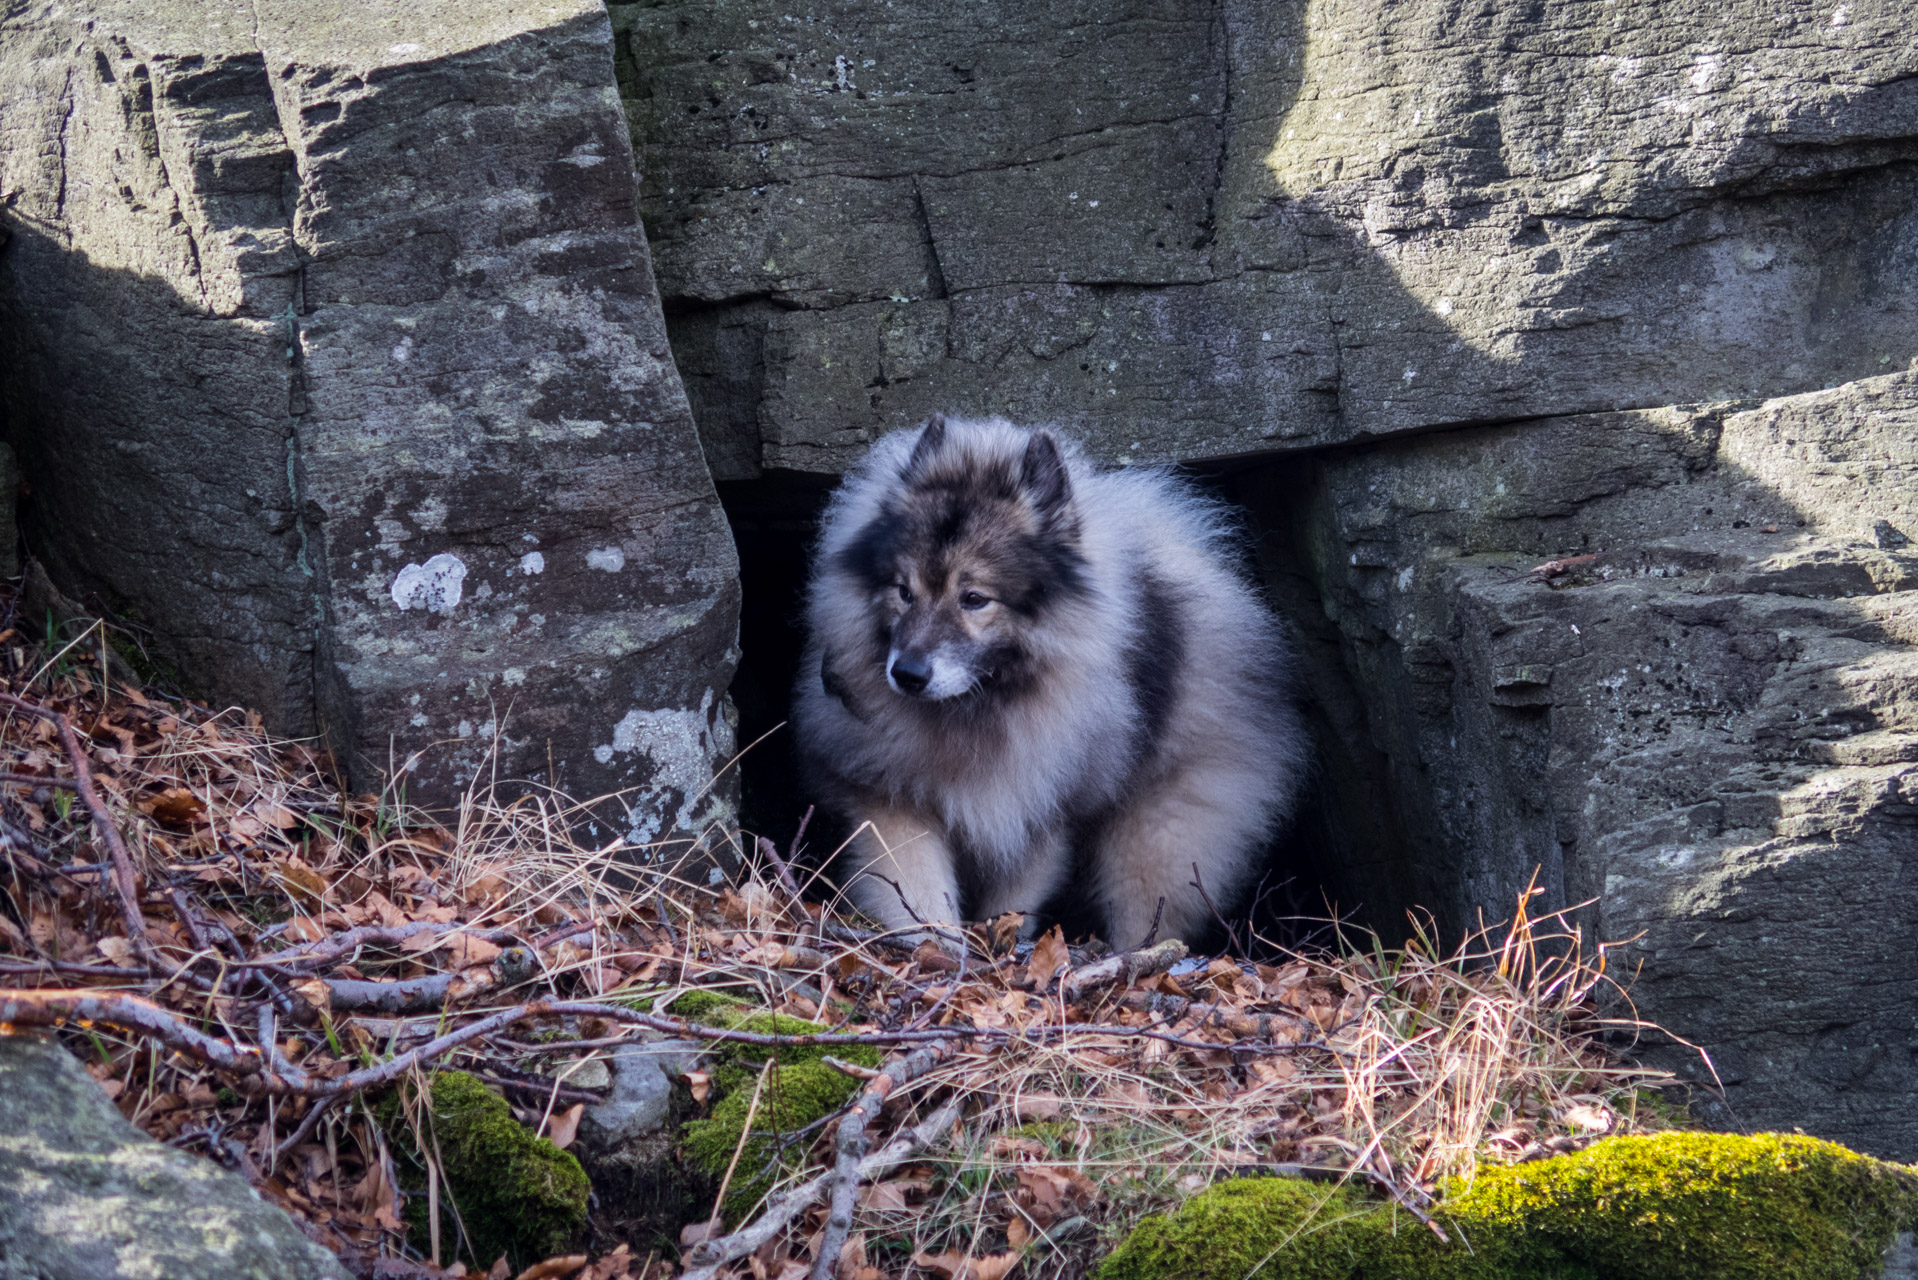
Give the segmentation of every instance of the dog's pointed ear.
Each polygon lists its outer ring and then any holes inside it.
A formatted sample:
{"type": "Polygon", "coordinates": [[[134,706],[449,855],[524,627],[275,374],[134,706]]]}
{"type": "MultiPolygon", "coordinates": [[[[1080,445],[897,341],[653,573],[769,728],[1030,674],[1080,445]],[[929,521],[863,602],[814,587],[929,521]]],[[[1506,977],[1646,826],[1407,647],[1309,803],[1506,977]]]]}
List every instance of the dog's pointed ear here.
{"type": "Polygon", "coordinates": [[[1021,486],[1041,518],[1049,522],[1055,519],[1066,510],[1071,498],[1070,482],[1063,455],[1055,439],[1048,432],[1038,431],[1031,435],[1024,455],[1021,472],[1021,486]]]}
{"type": "Polygon", "coordinates": [[[942,413],[935,412],[929,416],[910,456],[904,474],[910,480],[923,476],[933,460],[945,445],[947,432],[946,419],[942,413]]]}

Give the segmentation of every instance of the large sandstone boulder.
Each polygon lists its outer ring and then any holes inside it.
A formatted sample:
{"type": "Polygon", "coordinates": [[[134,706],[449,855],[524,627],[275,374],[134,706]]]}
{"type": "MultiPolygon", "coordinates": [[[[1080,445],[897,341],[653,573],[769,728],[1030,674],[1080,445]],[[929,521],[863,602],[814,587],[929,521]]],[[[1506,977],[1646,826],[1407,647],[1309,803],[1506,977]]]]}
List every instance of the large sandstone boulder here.
{"type": "Polygon", "coordinates": [[[0,394],[29,488],[28,541],[64,592],[148,625],[189,688],[256,707],[285,732],[326,734],[363,778],[439,741],[413,768],[412,798],[450,801],[498,745],[501,775],[549,777],[581,796],[646,784],[661,789],[634,809],[629,833],[644,840],[701,821],[714,760],[730,752],[723,697],[731,669],[738,592],[731,546],[668,348],[643,236],[633,217],[637,181],[614,83],[609,22],[598,1],[322,5],[41,0],[12,8],[0,36],[0,197],[0,394]]]}
{"type": "Polygon", "coordinates": [[[33,1035],[0,1036],[0,1276],[48,1280],[347,1280],[348,1273],[331,1252],[307,1239],[283,1211],[264,1202],[239,1176],[206,1159],[169,1148],[131,1126],[64,1047],[33,1035]]]}
{"type": "Polygon", "coordinates": [[[1230,460],[1223,486],[1252,512],[1270,587],[1298,625],[1329,795],[1320,878],[1388,929],[1406,907],[1428,906],[1449,930],[1505,915],[1536,870],[1551,907],[1583,902],[1588,939],[1636,939],[1612,954],[1643,1014],[1708,1048],[1722,1080],[1725,1123],[1805,1127],[1890,1157],[1918,1157],[1910,994],[1918,977],[1918,657],[1918,389],[1918,58],[1906,7],[1888,2],[1682,5],[1654,0],[1479,7],[1366,0],[1165,5],[818,4],[789,12],[737,0],[611,6],[669,330],[714,470],[751,502],[845,468],[874,436],[935,408],[1063,423],[1110,461],[1230,460]]]}

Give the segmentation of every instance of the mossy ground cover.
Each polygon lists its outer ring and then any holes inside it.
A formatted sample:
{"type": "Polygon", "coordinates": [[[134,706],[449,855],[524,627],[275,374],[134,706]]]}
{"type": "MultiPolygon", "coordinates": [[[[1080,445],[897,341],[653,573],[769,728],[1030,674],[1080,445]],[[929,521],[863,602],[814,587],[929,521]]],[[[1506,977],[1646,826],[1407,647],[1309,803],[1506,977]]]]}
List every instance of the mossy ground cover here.
{"type": "Polygon", "coordinates": [[[1513,1166],[1486,1166],[1471,1182],[1448,1185],[1434,1216],[1451,1238],[1445,1242],[1395,1205],[1369,1200],[1354,1189],[1281,1178],[1239,1179],[1216,1185],[1169,1215],[1145,1221],[1100,1267],[1097,1280],[1592,1280],[1858,1280],[1873,1268],[1896,1233],[1918,1220],[1918,1175],[1802,1135],[1668,1133],[1606,1140],[1575,1154],[1513,1166]]]}
{"type": "MultiPolygon", "coordinates": [[[[798,1045],[771,1047],[722,1043],[710,1071],[715,1099],[709,1116],[688,1122],[682,1133],[688,1161],[706,1175],[720,1179],[739,1152],[737,1167],[723,1207],[728,1219],[735,1222],[754,1207],[788,1167],[798,1164],[817,1136],[806,1130],[849,1100],[859,1085],[857,1080],[821,1062],[828,1050],[798,1045]],[[751,1112],[751,1134],[740,1145],[751,1112]]],[[[747,1006],[709,992],[691,992],[672,1003],[671,1012],[712,1025],[774,1035],[806,1035],[830,1030],[824,1025],[747,1006]]],[[[878,1067],[882,1054],[873,1047],[854,1045],[832,1051],[843,1060],[867,1067],[878,1067]]]]}
{"type": "Polygon", "coordinates": [[[424,1253],[430,1246],[424,1150],[433,1152],[444,1183],[440,1192],[442,1261],[457,1256],[483,1270],[503,1254],[515,1272],[531,1263],[565,1251],[579,1238],[586,1225],[590,1185],[576,1158],[517,1122],[508,1104],[469,1073],[450,1071],[433,1074],[423,1097],[404,1087],[383,1098],[375,1108],[394,1148],[408,1196],[406,1211],[411,1242],[424,1253]]]}

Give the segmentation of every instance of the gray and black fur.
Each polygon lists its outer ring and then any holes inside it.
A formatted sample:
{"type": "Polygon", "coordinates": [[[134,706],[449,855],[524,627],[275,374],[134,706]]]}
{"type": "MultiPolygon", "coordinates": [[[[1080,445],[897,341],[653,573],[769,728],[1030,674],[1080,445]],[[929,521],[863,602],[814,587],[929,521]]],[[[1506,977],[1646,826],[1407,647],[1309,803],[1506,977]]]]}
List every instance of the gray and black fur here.
{"type": "Polygon", "coordinates": [[[920,429],[886,436],[836,493],[824,516],[808,604],[809,639],[796,690],[794,715],[802,758],[821,797],[858,824],[850,891],[864,910],[897,929],[1022,910],[1030,918],[1063,891],[1097,916],[1113,946],[1138,944],[1164,897],[1162,936],[1195,937],[1212,917],[1192,871],[1222,908],[1247,888],[1264,841],[1291,809],[1304,763],[1304,729],[1288,698],[1288,658],[1275,620],[1234,570],[1220,507],[1162,470],[1098,470],[1050,432],[935,416],[920,429]]]}

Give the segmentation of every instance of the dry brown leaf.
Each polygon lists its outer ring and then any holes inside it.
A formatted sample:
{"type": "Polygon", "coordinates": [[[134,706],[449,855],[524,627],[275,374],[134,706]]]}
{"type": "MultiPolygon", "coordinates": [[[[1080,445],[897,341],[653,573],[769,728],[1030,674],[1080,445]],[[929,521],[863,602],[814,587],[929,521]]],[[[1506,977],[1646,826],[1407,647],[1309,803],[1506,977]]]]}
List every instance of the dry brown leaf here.
{"type": "Polygon", "coordinates": [[[546,1135],[555,1146],[563,1150],[570,1146],[576,1137],[579,1125],[585,1109],[584,1103],[576,1103],[565,1112],[555,1116],[550,1120],[546,1135]]]}
{"type": "Polygon", "coordinates": [[[1564,1112],[1561,1118],[1564,1123],[1579,1131],[1593,1133],[1606,1133],[1615,1122],[1616,1116],[1605,1108],[1581,1103],[1564,1112]]]}
{"type": "Polygon", "coordinates": [[[1067,946],[1061,927],[1056,925],[1035,944],[1027,966],[1026,977],[1036,989],[1043,990],[1057,973],[1070,962],[1067,946]]]}
{"type": "Polygon", "coordinates": [[[172,787],[164,790],[158,795],[140,803],[139,808],[164,824],[184,828],[194,825],[207,811],[206,804],[186,788],[172,787]]]}
{"type": "Polygon", "coordinates": [[[1015,1104],[1014,1111],[1017,1118],[1023,1121],[1057,1120],[1062,1113],[1062,1101],[1059,1097],[1044,1095],[1020,1097],[1015,1104]]]}
{"type": "Polygon", "coordinates": [[[911,1259],[916,1265],[935,1271],[951,1280],[1000,1280],[1019,1264],[1020,1254],[1015,1250],[978,1259],[951,1249],[937,1254],[916,1252],[911,1259]]]}
{"type": "Polygon", "coordinates": [[[128,939],[121,937],[104,937],[95,942],[95,948],[112,963],[116,965],[124,965],[133,957],[134,951],[133,945],[128,939]]]}
{"type": "Polygon", "coordinates": [[[445,936],[453,967],[463,969],[482,964],[489,964],[502,953],[503,948],[485,939],[469,934],[458,933],[445,936]]]}
{"type": "Polygon", "coordinates": [[[1009,1222],[1006,1229],[1008,1244],[1015,1250],[1023,1249],[1032,1237],[1031,1231],[1024,1217],[1014,1216],[1009,1222]]]}
{"type": "Polygon", "coordinates": [[[578,1254],[552,1257],[528,1267],[519,1273],[515,1280],[554,1280],[583,1268],[589,1260],[589,1255],[578,1254]]]}
{"type": "Polygon", "coordinates": [[[311,943],[318,942],[327,936],[325,929],[316,921],[306,916],[296,916],[288,924],[286,933],[301,942],[311,943]]]}
{"type": "Polygon", "coordinates": [[[1271,1055],[1254,1058],[1249,1065],[1251,1072],[1260,1085],[1274,1085],[1289,1082],[1298,1076],[1298,1068],[1288,1056],[1271,1055]]]}
{"type": "Polygon", "coordinates": [[[1020,1262],[1020,1253],[1014,1250],[973,1260],[970,1267],[969,1280],[999,1280],[1010,1272],[1020,1262]]]}
{"type": "Polygon", "coordinates": [[[935,1271],[951,1280],[961,1280],[970,1258],[965,1254],[951,1250],[936,1254],[916,1251],[912,1256],[913,1264],[935,1271]]]}
{"type": "Polygon", "coordinates": [[[365,904],[366,908],[375,914],[379,924],[389,927],[400,926],[411,922],[408,916],[377,890],[368,893],[365,904]]]}
{"type": "Polygon", "coordinates": [[[283,805],[262,799],[254,804],[250,811],[255,818],[269,827],[282,830],[294,828],[301,823],[298,815],[283,805]]]}
{"type": "Polygon", "coordinates": [[[487,1280],[510,1280],[512,1273],[506,1256],[502,1255],[492,1266],[487,1273],[487,1280]]]}
{"type": "Polygon", "coordinates": [[[584,1274],[592,1280],[615,1280],[628,1275],[632,1261],[629,1246],[623,1242],[612,1253],[605,1255],[584,1274]]]}
{"type": "Polygon", "coordinates": [[[859,1208],[877,1211],[900,1211],[909,1208],[909,1195],[926,1193],[930,1184],[922,1179],[896,1179],[867,1186],[861,1191],[858,1202],[859,1208]]]}
{"type": "Polygon", "coordinates": [[[991,942],[994,953],[999,954],[1009,951],[1015,946],[1024,923],[1025,915],[1015,912],[1008,912],[996,918],[991,922],[990,929],[991,942]]]}
{"type": "Polygon", "coordinates": [[[315,906],[321,902],[331,884],[326,877],[296,858],[273,860],[272,869],[276,880],[301,906],[315,906]]]}
{"type": "Polygon", "coordinates": [[[318,978],[312,978],[293,984],[292,989],[324,1017],[331,1015],[331,989],[326,982],[318,978]]]}

